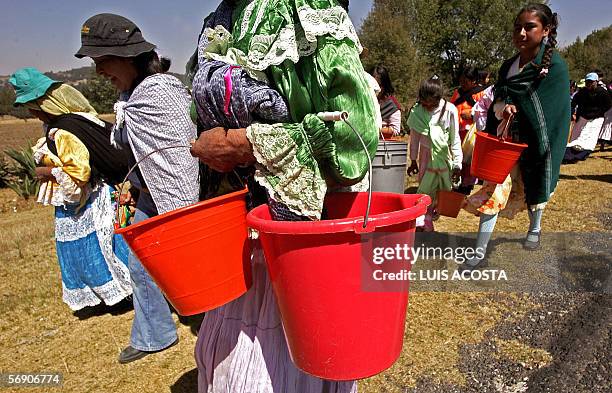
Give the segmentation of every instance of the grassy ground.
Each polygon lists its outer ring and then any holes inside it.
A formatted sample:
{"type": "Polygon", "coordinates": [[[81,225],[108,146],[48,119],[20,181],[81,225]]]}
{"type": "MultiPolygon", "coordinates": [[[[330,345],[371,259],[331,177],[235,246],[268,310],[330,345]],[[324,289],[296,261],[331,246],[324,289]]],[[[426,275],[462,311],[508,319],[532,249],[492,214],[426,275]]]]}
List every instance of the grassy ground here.
{"type": "MultiPolygon", "coordinates": [[[[190,327],[177,321],[181,342],[172,349],[128,365],[118,365],[116,358],[121,348],[127,344],[133,312],[129,308],[74,314],[61,302],[61,282],[54,249],[52,209],[41,207],[30,201],[18,201],[9,189],[0,192],[0,372],[16,372],[58,371],[64,374],[64,392],[196,392],[196,377],[193,353],[195,338],[190,327]]],[[[398,362],[388,371],[360,383],[360,391],[368,393],[385,392],[430,391],[422,386],[440,386],[440,391],[490,391],[470,389],[474,377],[465,365],[466,352],[491,341],[497,350],[490,358],[501,359],[525,370],[544,369],[559,359],[554,350],[543,345],[537,345],[519,334],[496,333],[501,326],[515,326],[542,308],[542,302],[528,295],[505,293],[453,293],[417,292],[411,294],[403,352],[398,362]]],[[[563,167],[562,180],[544,218],[544,230],[548,232],[579,231],[610,232],[602,217],[609,217],[612,212],[609,197],[612,186],[612,152],[608,150],[582,163],[563,167]]],[[[0,123],[0,151],[9,146],[20,146],[26,138],[34,139],[41,132],[36,121],[0,123]]],[[[437,229],[445,231],[477,231],[478,220],[463,211],[457,220],[442,218],[437,222],[437,229]]],[[[504,232],[525,232],[529,223],[524,213],[514,221],[500,219],[497,230],[504,232]]],[[[569,345],[579,349],[581,343],[573,341],[569,345]]],[[[484,378],[494,379],[498,377],[486,372],[484,378]]],[[[501,388],[493,391],[512,392],[501,388]]]]}

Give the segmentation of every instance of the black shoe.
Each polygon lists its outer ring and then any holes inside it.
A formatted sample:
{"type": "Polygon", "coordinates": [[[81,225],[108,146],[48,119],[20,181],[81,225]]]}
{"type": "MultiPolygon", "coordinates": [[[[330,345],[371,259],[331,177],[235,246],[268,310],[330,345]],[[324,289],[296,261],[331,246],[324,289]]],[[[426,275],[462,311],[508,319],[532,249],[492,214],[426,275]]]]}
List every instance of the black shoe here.
{"type": "Polygon", "coordinates": [[[539,232],[528,232],[528,235],[523,245],[524,250],[533,251],[537,250],[541,247],[540,238],[541,237],[539,232]],[[529,240],[530,235],[531,236],[535,236],[538,238],[535,240],[529,240]]]}
{"type": "Polygon", "coordinates": [[[133,346],[128,346],[122,350],[119,356],[118,360],[120,364],[126,364],[140,359],[152,353],[151,352],[141,351],[132,347],[133,346]]]}
{"type": "Polygon", "coordinates": [[[167,347],[157,351],[142,351],[132,347],[131,345],[123,349],[120,354],[118,360],[120,364],[126,364],[143,358],[148,355],[161,352],[176,345],[180,339],[177,338],[174,342],[167,347]]]}

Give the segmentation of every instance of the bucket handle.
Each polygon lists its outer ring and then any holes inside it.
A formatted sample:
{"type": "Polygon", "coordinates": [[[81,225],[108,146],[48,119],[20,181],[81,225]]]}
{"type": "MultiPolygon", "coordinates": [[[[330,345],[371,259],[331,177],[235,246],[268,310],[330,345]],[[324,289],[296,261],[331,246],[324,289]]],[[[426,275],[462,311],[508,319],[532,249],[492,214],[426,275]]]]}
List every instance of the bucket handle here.
{"type": "Polygon", "coordinates": [[[121,202],[121,195],[123,191],[125,183],[126,183],[128,178],[140,163],[152,155],[161,151],[178,148],[191,148],[191,146],[183,145],[176,145],[172,146],[169,146],[156,149],[150,152],[137,161],[128,171],[126,175],[120,185],[119,190],[119,196],[117,201],[117,205],[115,211],[115,221],[114,225],[115,229],[119,229],[119,223],[120,219],[119,212],[122,205],[121,202]]]}
{"type": "Polygon", "coordinates": [[[364,230],[367,226],[368,220],[370,213],[371,208],[373,172],[372,167],[372,159],[365,143],[360,135],[348,120],[349,116],[349,113],[345,111],[339,111],[335,112],[321,112],[317,114],[318,118],[323,121],[342,121],[348,125],[353,132],[358,138],[368,159],[369,169],[369,174],[368,200],[367,204],[362,227],[364,230]]]}
{"type": "Polygon", "coordinates": [[[384,154],[385,152],[385,157],[388,161],[391,157],[391,156],[387,149],[386,140],[383,133],[382,132],[382,128],[379,132],[383,144],[384,154]]]}
{"type": "MultiPolygon", "coordinates": [[[[120,192],[119,197],[117,201],[117,207],[115,210],[115,229],[119,229],[119,210],[121,207],[121,191],[123,191],[123,187],[128,178],[140,163],[154,154],[164,150],[176,149],[180,149],[184,148],[191,149],[191,146],[183,145],[176,145],[172,146],[161,147],[150,152],[146,154],[137,161],[130,169],[123,179],[119,188],[120,192]]],[[[242,179],[236,170],[231,172],[233,172],[242,184],[242,179]]]]}
{"type": "MultiPolygon", "coordinates": [[[[120,193],[115,211],[115,224],[114,222],[115,229],[119,229],[119,212],[122,205],[120,201],[120,196],[126,182],[131,173],[133,172],[140,163],[149,157],[154,154],[165,150],[181,148],[186,148],[190,150],[191,146],[185,145],[175,145],[173,146],[169,146],[156,149],[150,152],[141,158],[131,167],[121,183],[119,190],[120,190],[120,193]]],[[[244,183],[238,174],[235,170],[233,172],[238,178],[241,183],[244,183]]]]}
{"type": "MultiPolygon", "coordinates": [[[[361,136],[352,125],[348,120],[349,115],[348,112],[342,112],[340,118],[343,121],[348,125],[353,132],[358,138],[360,142],[367,157],[369,166],[368,171],[369,180],[368,189],[368,199],[366,209],[364,216],[364,220],[362,226],[363,230],[367,228],[367,226],[371,208],[372,196],[373,170],[372,165],[372,159],[370,155],[366,145],[361,136]]],[[[384,144],[386,155],[386,144],[384,144]]]]}
{"type": "Polygon", "coordinates": [[[507,119],[502,133],[498,138],[502,141],[506,141],[507,137],[508,139],[508,134],[510,126],[512,123],[515,115],[513,114],[512,113],[508,119],[507,119]]]}

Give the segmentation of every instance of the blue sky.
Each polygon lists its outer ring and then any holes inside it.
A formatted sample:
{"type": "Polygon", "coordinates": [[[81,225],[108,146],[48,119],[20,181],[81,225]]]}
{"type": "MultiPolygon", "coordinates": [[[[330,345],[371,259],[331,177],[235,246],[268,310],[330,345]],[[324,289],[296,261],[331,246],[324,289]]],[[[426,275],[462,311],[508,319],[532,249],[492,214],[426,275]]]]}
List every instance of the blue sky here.
{"type": "MultiPolygon", "coordinates": [[[[217,0],[184,0],[170,1],[148,0],[115,0],[85,1],[63,0],[52,2],[37,0],[1,0],[0,27],[0,75],[7,75],[22,66],[34,66],[44,71],[58,71],[88,65],[89,59],[80,60],[73,57],[80,44],[80,26],[88,17],[101,12],[110,12],[123,15],[133,20],[142,30],[146,39],[157,45],[161,54],[170,57],[173,61],[172,71],[182,72],[186,61],[194,49],[203,18],[216,7],[217,0]]],[[[559,40],[562,45],[573,42],[578,35],[583,38],[592,31],[612,24],[612,0],[552,0],[552,7],[561,17],[559,40]]],[[[351,16],[356,25],[366,16],[372,6],[372,0],[351,0],[351,16]]]]}

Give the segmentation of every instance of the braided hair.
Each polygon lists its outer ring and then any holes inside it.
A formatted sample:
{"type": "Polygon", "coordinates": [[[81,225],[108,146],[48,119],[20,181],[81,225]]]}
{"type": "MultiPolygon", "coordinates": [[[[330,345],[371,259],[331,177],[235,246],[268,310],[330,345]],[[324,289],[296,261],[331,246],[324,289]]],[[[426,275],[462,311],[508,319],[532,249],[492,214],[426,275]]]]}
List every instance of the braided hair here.
{"type": "Polygon", "coordinates": [[[548,73],[552,58],[553,52],[557,45],[557,30],[559,23],[559,21],[557,13],[553,13],[551,9],[545,4],[532,3],[522,8],[518,14],[519,16],[525,12],[535,13],[544,27],[549,29],[549,34],[547,38],[545,38],[545,50],[540,68],[540,78],[545,78],[548,73]]]}

